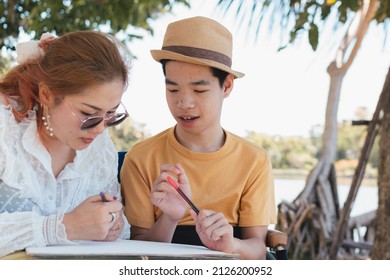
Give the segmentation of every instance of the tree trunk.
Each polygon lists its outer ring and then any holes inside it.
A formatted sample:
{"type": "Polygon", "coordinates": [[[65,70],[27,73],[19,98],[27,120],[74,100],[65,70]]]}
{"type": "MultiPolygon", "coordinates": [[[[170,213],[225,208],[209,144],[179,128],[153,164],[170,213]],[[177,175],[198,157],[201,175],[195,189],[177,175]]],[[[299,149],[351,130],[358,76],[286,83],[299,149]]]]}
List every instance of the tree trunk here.
{"type": "Polygon", "coordinates": [[[337,144],[337,113],[343,79],[355,58],[370,23],[378,7],[378,0],[364,0],[362,6],[348,29],[336,55],[336,59],[329,65],[328,70],[330,77],[330,87],[328,97],[322,147],[320,160],[317,165],[308,176],[304,189],[292,204],[279,204],[278,223],[279,228],[290,236],[288,245],[289,255],[294,259],[325,259],[329,257],[329,250],[336,223],[339,216],[338,197],[335,171],[333,164],[335,159],[337,144]],[[349,53],[350,44],[354,44],[352,49],[349,53]]]}
{"type": "Polygon", "coordinates": [[[380,138],[379,151],[380,159],[379,157],[378,179],[379,197],[376,221],[375,236],[371,257],[374,259],[390,259],[390,184],[390,68],[386,79],[384,89],[385,96],[384,100],[383,109],[382,128],[380,138]]]}
{"type": "MultiPolygon", "coordinates": [[[[330,86],[326,110],[326,117],[325,126],[323,134],[323,145],[319,162],[309,175],[304,189],[296,199],[294,208],[296,212],[292,217],[282,218],[284,221],[279,221],[278,224],[288,224],[288,228],[280,228],[289,235],[289,254],[292,259],[325,259],[328,253],[327,246],[330,239],[339,214],[337,188],[335,172],[333,164],[336,155],[337,139],[337,114],[340,97],[342,82],[345,75],[340,68],[336,66],[336,62],[332,62],[328,68],[328,72],[330,76],[330,86]]],[[[281,205],[279,215],[286,215],[283,205],[281,205]]]]}

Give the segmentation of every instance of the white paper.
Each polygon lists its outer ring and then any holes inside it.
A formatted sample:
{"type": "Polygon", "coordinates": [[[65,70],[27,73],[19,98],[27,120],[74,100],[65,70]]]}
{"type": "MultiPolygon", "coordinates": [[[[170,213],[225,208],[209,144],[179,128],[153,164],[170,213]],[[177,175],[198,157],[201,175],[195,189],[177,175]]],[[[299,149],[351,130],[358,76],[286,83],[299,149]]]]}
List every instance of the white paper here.
{"type": "Polygon", "coordinates": [[[133,240],[120,240],[111,242],[87,241],[78,241],[78,245],[64,245],[56,246],[34,247],[25,248],[28,255],[40,257],[83,256],[154,256],[168,257],[201,256],[231,256],[231,255],[218,251],[214,251],[202,246],[157,242],[133,240]]]}

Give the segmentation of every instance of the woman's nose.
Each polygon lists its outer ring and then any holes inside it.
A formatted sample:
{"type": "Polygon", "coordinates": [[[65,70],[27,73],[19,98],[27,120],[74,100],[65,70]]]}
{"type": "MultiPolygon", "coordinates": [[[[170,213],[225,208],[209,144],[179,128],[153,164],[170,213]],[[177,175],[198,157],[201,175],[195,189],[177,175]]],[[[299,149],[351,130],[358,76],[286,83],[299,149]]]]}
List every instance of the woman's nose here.
{"type": "Polygon", "coordinates": [[[99,134],[103,133],[103,131],[107,128],[106,123],[104,120],[99,123],[99,124],[94,127],[90,129],[90,132],[97,134],[99,134]]]}

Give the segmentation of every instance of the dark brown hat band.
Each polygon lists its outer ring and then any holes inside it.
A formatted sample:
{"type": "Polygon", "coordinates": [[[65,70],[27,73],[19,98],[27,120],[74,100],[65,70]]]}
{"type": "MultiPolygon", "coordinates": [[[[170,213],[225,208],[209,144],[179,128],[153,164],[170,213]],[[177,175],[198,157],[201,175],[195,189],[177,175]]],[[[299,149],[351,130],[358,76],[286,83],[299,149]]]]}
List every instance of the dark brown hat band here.
{"type": "Polygon", "coordinates": [[[181,46],[168,46],[166,47],[162,47],[162,50],[172,51],[173,52],[187,56],[196,58],[207,59],[212,60],[225,65],[229,67],[231,67],[232,63],[231,58],[223,54],[216,52],[204,49],[191,47],[181,46]]]}

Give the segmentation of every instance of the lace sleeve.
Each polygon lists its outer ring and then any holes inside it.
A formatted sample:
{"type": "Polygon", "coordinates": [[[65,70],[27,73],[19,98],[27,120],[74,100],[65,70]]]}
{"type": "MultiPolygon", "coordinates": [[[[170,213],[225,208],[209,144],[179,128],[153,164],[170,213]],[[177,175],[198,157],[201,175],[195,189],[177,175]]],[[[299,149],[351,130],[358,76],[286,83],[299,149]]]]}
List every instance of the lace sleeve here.
{"type": "Polygon", "coordinates": [[[22,250],[30,246],[41,246],[59,244],[73,244],[73,242],[67,240],[66,235],[65,228],[62,222],[63,218],[63,214],[57,215],[43,216],[39,208],[31,200],[20,196],[20,190],[7,186],[0,179],[0,257],[18,250],[22,250]]]}
{"type": "Polygon", "coordinates": [[[45,242],[46,245],[69,244],[75,244],[75,242],[69,241],[66,236],[66,233],[64,224],[62,223],[64,215],[62,214],[58,214],[60,215],[53,215],[44,217],[43,224],[41,228],[42,231],[43,229],[43,234],[45,242]]]}
{"type": "Polygon", "coordinates": [[[42,234],[42,230],[36,230],[39,228],[43,228],[43,218],[35,213],[31,212],[23,212],[9,213],[5,212],[0,214],[0,230],[2,233],[0,236],[0,257],[6,255],[15,251],[24,249],[29,246],[44,246],[45,242],[42,234]]]}

